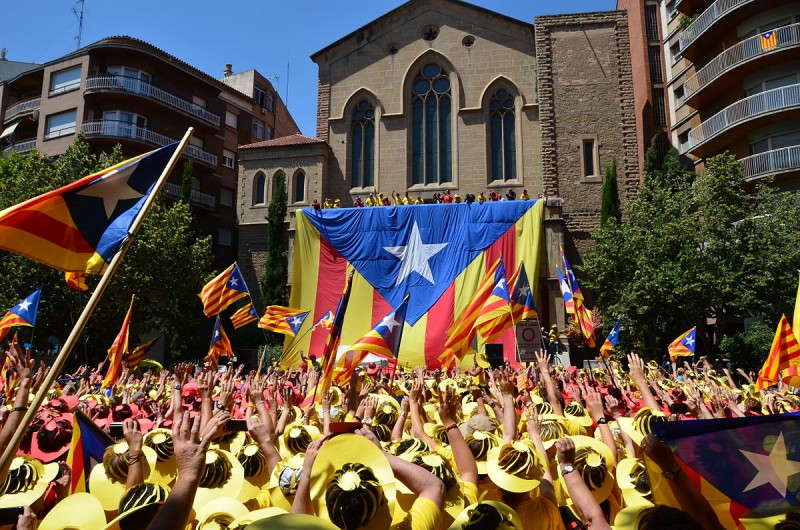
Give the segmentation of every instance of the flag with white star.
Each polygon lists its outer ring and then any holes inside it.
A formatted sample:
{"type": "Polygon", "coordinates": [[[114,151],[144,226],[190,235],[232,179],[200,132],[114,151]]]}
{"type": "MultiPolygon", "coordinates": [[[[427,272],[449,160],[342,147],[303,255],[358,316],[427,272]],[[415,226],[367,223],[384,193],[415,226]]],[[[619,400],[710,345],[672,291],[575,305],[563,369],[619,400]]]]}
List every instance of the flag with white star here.
{"type": "Polygon", "coordinates": [[[0,212],[0,248],[22,255],[56,269],[68,272],[102,273],[128,236],[130,228],[178,145],[174,143],[155,151],[136,157],[14,206],[0,212]]]}
{"type": "Polygon", "coordinates": [[[668,351],[673,361],[674,362],[678,356],[694,356],[696,343],[696,327],[695,326],[674,340],[668,347],[668,351]]]}
{"type": "MultiPolygon", "coordinates": [[[[451,330],[466,307],[470,305],[484,276],[501,256],[511,272],[524,263],[535,297],[541,259],[544,204],[540,201],[506,201],[482,204],[469,203],[393,206],[377,208],[346,208],[317,211],[310,209],[298,211],[295,221],[295,236],[291,306],[312,309],[312,319],[317,320],[337,304],[347,272],[353,268],[352,303],[342,329],[342,344],[352,344],[369,332],[374,324],[399,306],[406,294],[410,294],[401,353],[404,362],[436,368],[451,330]]],[[[324,348],[327,332],[319,327],[296,341],[293,346],[306,352],[319,352],[324,348]]],[[[514,333],[509,328],[499,338],[509,352],[514,351],[514,333]]]]}
{"type": "Polygon", "coordinates": [[[210,317],[218,314],[233,303],[245,296],[249,296],[249,291],[236,261],[231,266],[206,284],[198,295],[203,305],[204,314],[208,317],[210,317]]]}
{"type": "MultiPolygon", "coordinates": [[[[800,415],[795,413],[760,416],[656,423],[652,431],[670,446],[680,469],[710,503],[725,528],[741,528],[738,524],[741,518],[754,518],[786,513],[800,506],[800,415]]],[[[648,476],[658,478],[650,481],[655,503],[676,506],[668,482],[662,478],[662,471],[677,471],[659,469],[654,462],[646,460],[648,476]]]]}
{"type": "Polygon", "coordinates": [[[266,308],[265,313],[259,321],[258,327],[264,329],[278,333],[284,334],[292,337],[296,336],[310,312],[305,310],[275,305],[271,305],[266,308]]]}
{"type": "Polygon", "coordinates": [[[0,319],[0,341],[3,340],[10,329],[16,326],[35,326],[41,292],[41,289],[35,291],[13,307],[0,319]]]}
{"type": "Polygon", "coordinates": [[[409,298],[407,295],[395,311],[393,311],[382,319],[373,327],[371,331],[359,339],[350,347],[350,351],[371,352],[389,358],[395,358],[398,356],[405,319],[409,303],[409,298]]]}
{"type": "Polygon", "coordinates": [[[601,354],[604,359],[608,359],[617,346],[618,341],[619,337],[619,333],[621,324],[621,319],[618,319],[614,326],[607,336],[607,337],[600,349],[601,354]]]}

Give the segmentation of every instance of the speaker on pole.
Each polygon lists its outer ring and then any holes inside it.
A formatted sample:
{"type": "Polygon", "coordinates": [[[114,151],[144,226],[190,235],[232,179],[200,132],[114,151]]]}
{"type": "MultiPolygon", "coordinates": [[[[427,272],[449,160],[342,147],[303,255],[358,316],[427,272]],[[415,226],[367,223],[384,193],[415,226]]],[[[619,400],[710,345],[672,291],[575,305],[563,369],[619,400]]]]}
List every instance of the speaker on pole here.
{"type": "Polygon", "coordinates": [[[492,368],[498,368],[504,366],[505,362],[504,353],[504,346],[501,342],[497,344],[486,344],[485,349],[487,357],[489,363],[492,368]]]}

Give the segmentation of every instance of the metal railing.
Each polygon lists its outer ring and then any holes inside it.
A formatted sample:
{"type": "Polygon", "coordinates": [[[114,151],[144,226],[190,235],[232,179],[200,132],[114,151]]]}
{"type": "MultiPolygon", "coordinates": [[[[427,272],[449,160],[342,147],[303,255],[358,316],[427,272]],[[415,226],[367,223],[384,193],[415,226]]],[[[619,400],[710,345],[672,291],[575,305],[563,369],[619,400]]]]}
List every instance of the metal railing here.
{"type": "Polygon", "coordinates": [[[745,4],[755,1],[756,0],[716,0],[695,20],[684,30],[679,39],[679,45],[681,52],[685,49],[709,28],[719,19],[728,13],[745,4]]]}
{"type": "Polygon", "coordinates": [[[41,105],[41,97],[37,97],[18,102],[8,107],[4,117],[4,122],[8,122],[23,114],[34,111],[39,109],[41,105]]]}
{"type": "Polygon", "coordinates": [[[762,48],[761,35],[756,35],[744,40],[729,48],[718,55],[684,83],[684,98],[688,98],[711,82],[726,71],[759,56],[779,50],[800,46],[800,23],[775,29],[777,45],[769,48],[762,48]]]}
{"type": "MultiPolygon", "coordinates": [[[[216,204],[216,198],[209,194],[204,193],[192,188],[190,195],[190,199],[192,204],[206,209],[213,210],[216,204]]],[[[177,199],[183,196],[182,186],[179,184],[167,182],[165,188],[168,196],[177,199]]]]}
{"type": "Polygon", "coordinates": [[[208,111],[199,105],[175,95],[150,83],[136,78],[114,75],[99,75],[87,78],[86,85],[86,91],[123,91],[147,97],[189,114],[218,127],[220,123],[220,117],[208,111]]]}
{"type": "Polygon", "coordinates": [[[690,150],[736,124],[746,121],[761,115],[783,110],[800,107],[800,83],[766,91],[747,97],[732,104],[703,122],[689,132],[688,141],[684,146],[684,152],[690,150]]]}
{"type": "MultiPolygon", "coordinates": [[[[99,136],[134,139],[143,143],[158,147],[177,141],[167,136],[135,124],[114,120],[97,120],[83,123],[81,127],[86,137],[95,137],[99,136]]],[[[185,147],[184,154],[214,168],[218,166],[218,157],[191,145],[185,147]]]]}
{"type": "Polygon", "coordinates": [[[800,146],[792,146],[783,148],[772,150],[746,157],[740,160],[744,167],[743,175],[745,180],[748,181],[772,174],[793,170],[800,170],[800,146]]]}
{"type": "Polygon", "coordinates": [[[22,141],[13,144],[5,148],[3,151],[4,154],[7,154],[11,152],[26,153],[32,151],[36,146],[36,138],[22,141]]]}

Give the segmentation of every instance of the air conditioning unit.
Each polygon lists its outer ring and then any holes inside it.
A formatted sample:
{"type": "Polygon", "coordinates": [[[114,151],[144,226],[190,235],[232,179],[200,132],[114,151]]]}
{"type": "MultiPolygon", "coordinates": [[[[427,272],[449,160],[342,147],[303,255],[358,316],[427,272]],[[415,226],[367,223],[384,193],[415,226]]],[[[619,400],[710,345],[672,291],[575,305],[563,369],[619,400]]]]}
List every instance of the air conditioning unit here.
{"type": "Polygon", "coordinates": [[[261,107],[260,112],[261,110],[261,114],[267,114],[267,108],[265,107],[261,107]]]}

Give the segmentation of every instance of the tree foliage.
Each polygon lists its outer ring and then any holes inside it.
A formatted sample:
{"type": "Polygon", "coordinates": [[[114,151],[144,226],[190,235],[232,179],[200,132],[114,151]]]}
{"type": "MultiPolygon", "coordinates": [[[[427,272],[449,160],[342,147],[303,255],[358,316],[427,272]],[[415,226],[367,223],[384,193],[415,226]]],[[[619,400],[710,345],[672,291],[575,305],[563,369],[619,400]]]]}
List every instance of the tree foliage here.
{"type": "MultiPolygon", "coordinates": [[[[264,306],[273,305],[285,305],[287,301],[288,263],[288,236],[285,224],[288,200],[285,178],[281,176],[278,180],[277,185],[270,202],[267,217],[267,235],[268,255],[266,261],[264,274],[261,283],[262,298],[264,306]]],[[[284,337],[271,332],[267,334],[271,342],[280,342],[284,337]]]]}
{"type": "Polygon", "coordinates": [[[601,206],[601,225],[605,224],[612,219],[618,222],[621,214],[617,180],[617,160],[613,159],[611,165],[606,167],[602,193],[601,206]]]}
{"type": "MultiPolygon", "coordinates": [[[[716,339],[739,332],[744,317],[761,317],[767,322],[777,322],[781,313],[791,310],[797,283],[796,271],[800,262],[800,210],[795,206],[798,194],[780,192],[763,181],[749,191],[743,181],[741,164],[730,154],[725,153],[706,160],[705,170],[699,175],[681,166],[673,150],[665,158],[661,169],[648,171],[636,200],[626,203],[624,209],[625,223],[606,223],[594,233],[595,246],[587,253],[584,269],[588,276],[587,284],[597,295],[597,302],[610,321],[623,317],[620,352],[634,347],[649,357],[660,357],[673,339],[694,325],[704,330],[707,318],[716,319],[716,339]]],[[[706,353],[714,353],[718,347],[713,338],[699,332],[697,339],[706,353]]],[[[753,352],[762,358],[767,352],[753,352]]]]}
{"type": "MultiPolygon", "coordinates": [[[[172,355],[195,354],[204,341],[198,341],[196,329],[204,319],[196,296],[210,272],[211,256],[211,238],[200,238],[192,226],[192,216],[187,205],[182,203],[168,205],[157,200],[84,331],[89,360],[101,360],[119,329],[130,302],[130,295],[136,294],[132,324],[131,343],[137,342],[138,335],[156,332],[165,335],[168,350],[172,355]]],[[[43,287],[34,344],[37,349],[47,349],[46,340],[51,336],[62,345],[88,298],[88,294],[72,290],[66,285],[63,273],[17,255],[0,251],[0,266],[4,272],[0,282],[0,307],[9,308],[38,287],[43,287]]],[[[6,208],[56,188],[121,161],[123,157],[118,147],[106,154],[92,155],[87,144],[80,135],[62,156],[46,158],[35,151],[25,156],[14,153],[0,157],[0,208],[6,208]]],[[[73,358],[83,360],[83,347],[77,347],[73,358]]],[[[87,282],[91,290],[97,283],[98,277],[90,276],[87,282]]],[[[21,335],[26,341],[29,337],[24,330],[21,335]]]]}

